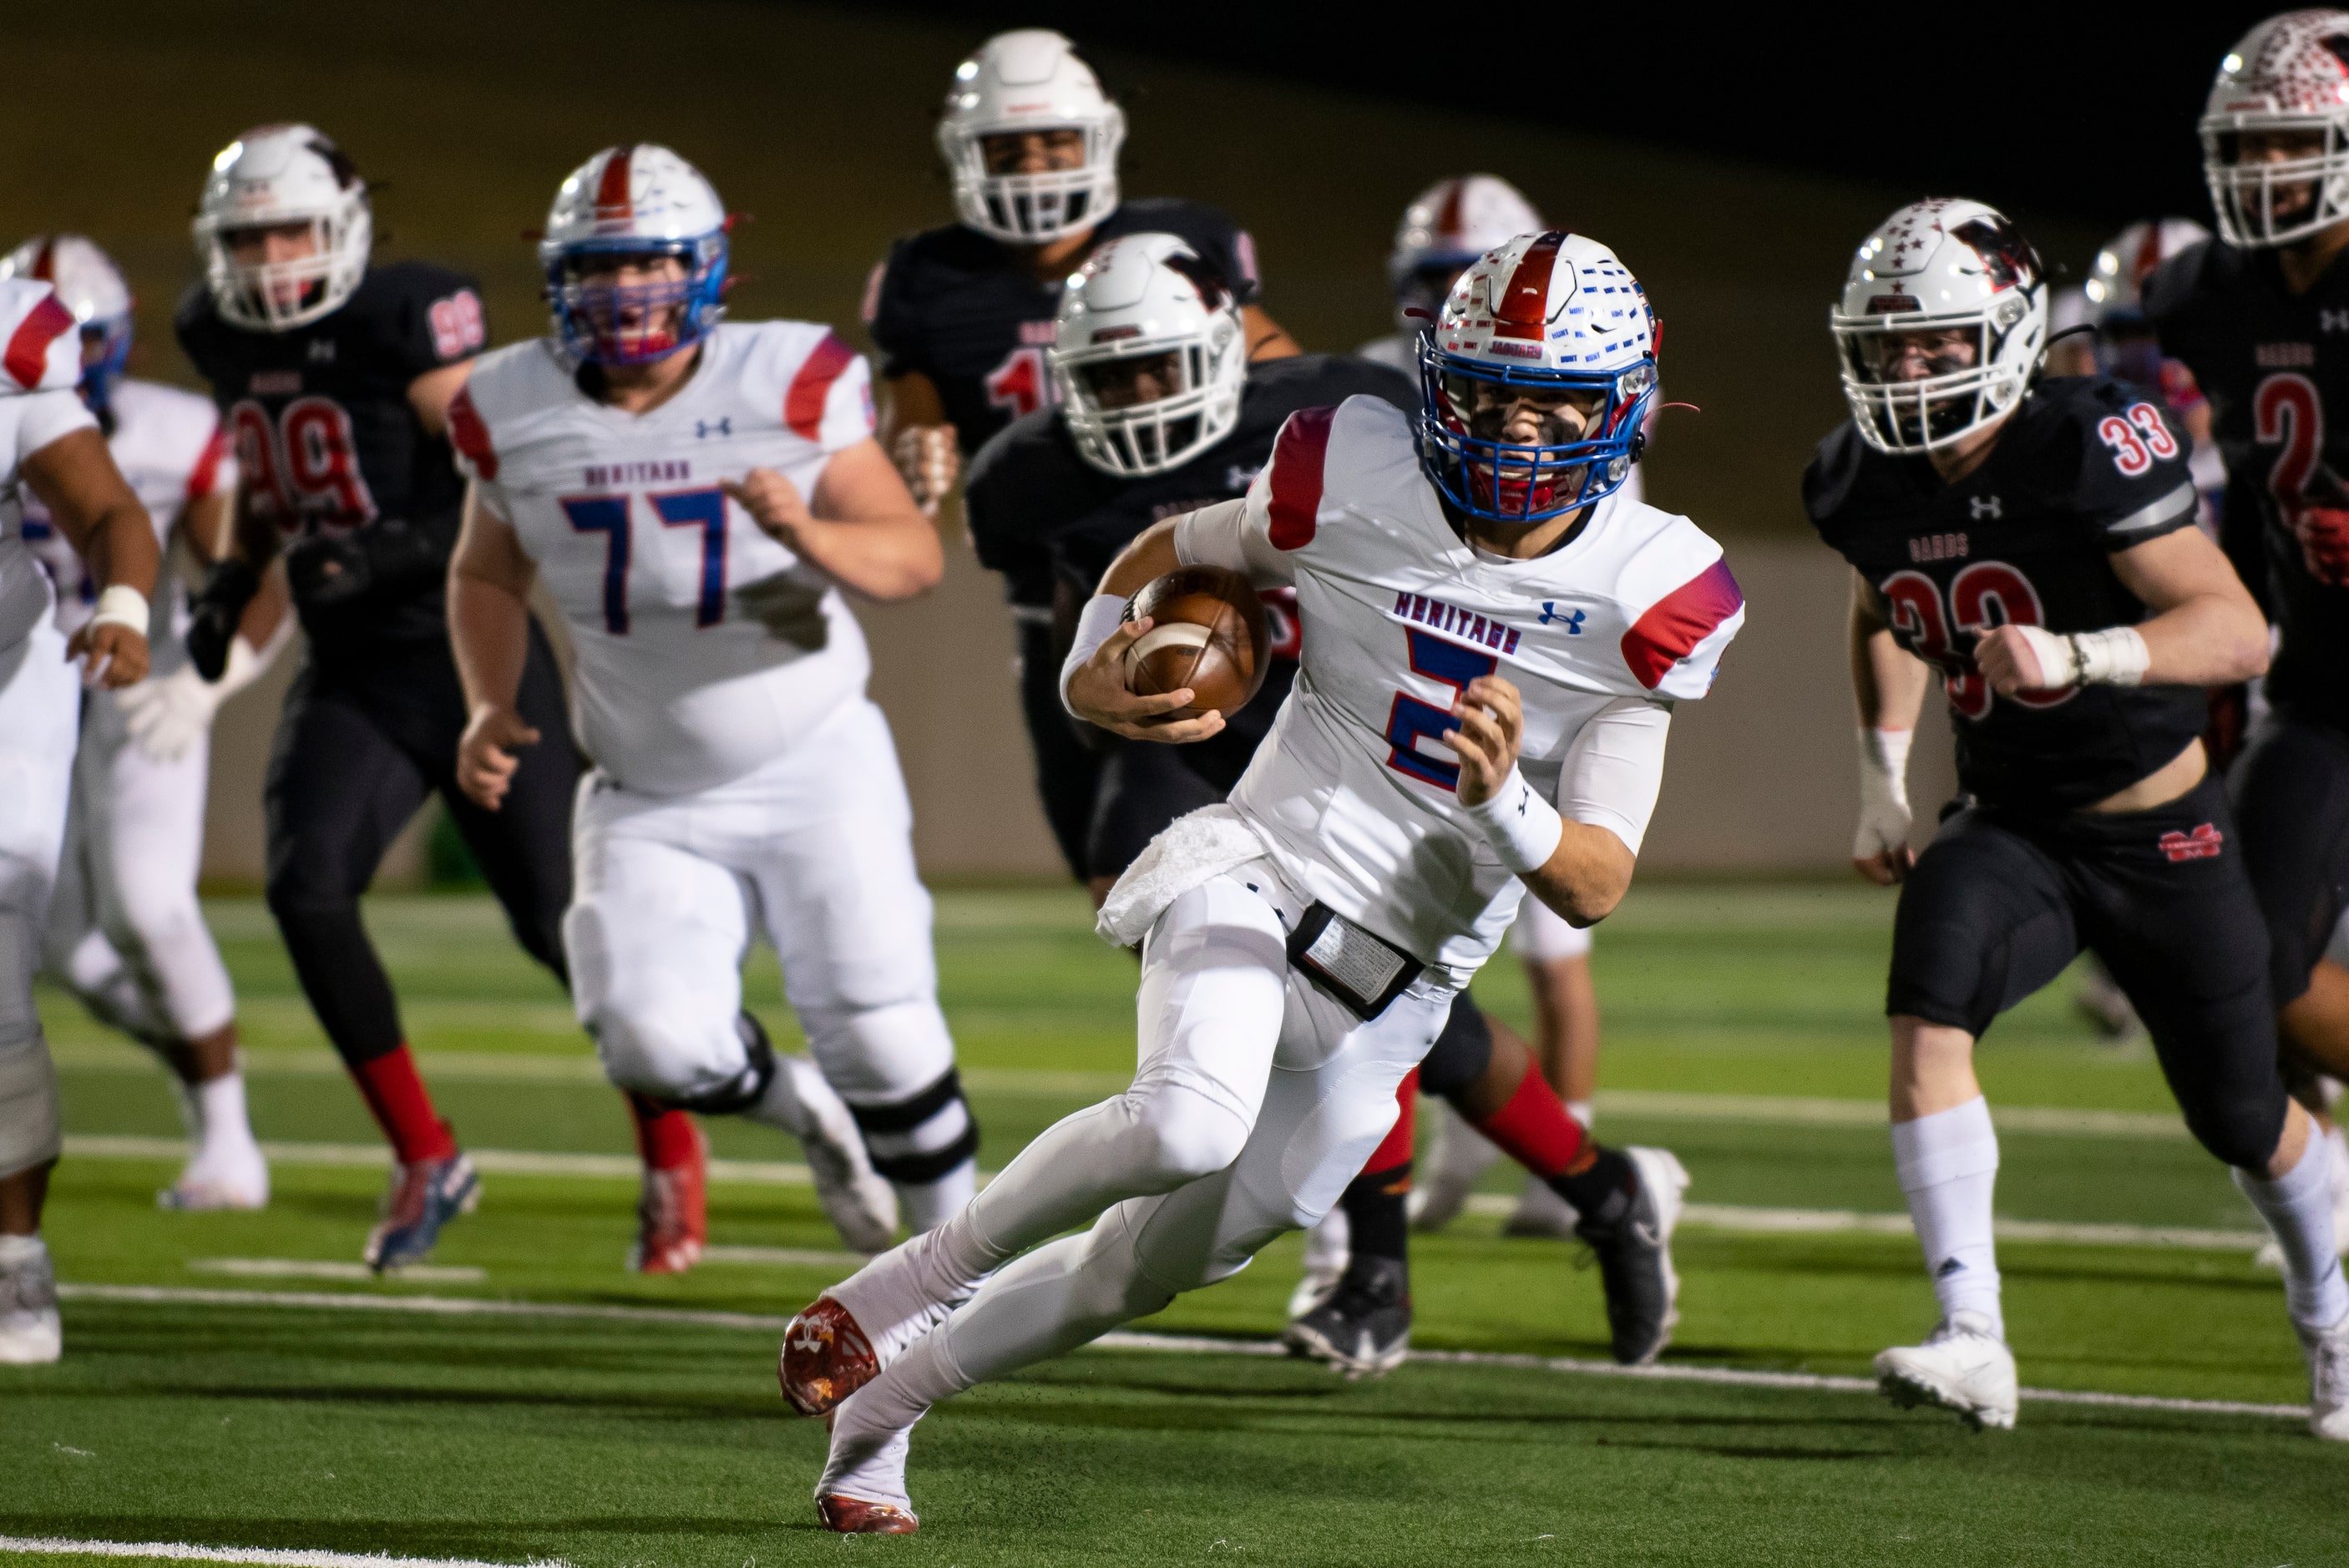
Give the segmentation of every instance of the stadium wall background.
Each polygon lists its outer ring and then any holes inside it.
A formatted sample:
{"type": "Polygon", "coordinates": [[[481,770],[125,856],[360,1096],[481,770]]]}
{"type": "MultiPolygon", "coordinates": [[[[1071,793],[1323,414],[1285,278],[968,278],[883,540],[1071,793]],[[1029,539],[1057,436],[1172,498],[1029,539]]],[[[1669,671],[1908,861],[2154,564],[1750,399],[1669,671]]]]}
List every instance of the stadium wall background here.
{"type": "MultiPolygon", "coordinates": [[[[169,334],[172,304],[194,271],[186,224],[210,155],[250,124],[305,118],[335,134],[375,184],[379,256],[427,255],[480,273],[499,342],[538,329],[538,278],[527,240],[561,176],[599,146],[623,139],[662,139],[698,164],[750,222],[736,231],[737,313],[832,321],[853,337],[865,274],[895,234],[944,221],[948,206],[930,134],[941,86],[979,28],[807,6],[516,0],[492,6],[446,0],[332,7],[248,0],[203,6],[110,0],[75,7],[12,8],[0,26],[13,90],[0,171],[0,243],[46,228],[87,232],[119,257],[140,295],[135,374],[191,381],[169,334]]],[[[1383,260],[1396,213],[1431,179],[1472,169],[1506,174],[1555,221],[1602,236],[1639,272],[1665,323],[1666,396],[1703,409],[1665,414],[1650,475],[1651,496],[1724,538],[1753,612],[1712,700],[1682,709],[1648,865],[1672,870],[1833,870],[1845,861],[1856,795],[1841,631],[1846,578],[1801,519],[1796,481],[1813,442],[1842,415],[1824,315],[1852,242],[1915,189],[1828,179],[1101,49],[1098,58],[1129,101],[1128,191],[1188,195],[1223,206],[1255,233],[1272,312],[1310,348],[1343,350],[1388,328],[1383,260]]],[[[861,610],[876,649],[875,693],[895,725],[916,808],[921,863],[935,877],[1052,875],[1058,868],[1034,804],[1009,684],[1009,635],[990,580],[951,539],[946,587],[919,604],[861,610]]],[[[207,876],[218,884],[253,884],[261,871],[259,784],[289,660],[223,711],[215,738],[207,876]]],[[[2079,267],[2101,238],[2095,226],[2025,211],[2017,214],[2051,255],[2079,267]]],[[[1931,717],[1918,763],[1917,798],[1938,799],[1949,777],[1947,727],[1931,717]]],[[[421,822],[384,871],[386,882],[415,880],[423,865],[421,822]]]]}

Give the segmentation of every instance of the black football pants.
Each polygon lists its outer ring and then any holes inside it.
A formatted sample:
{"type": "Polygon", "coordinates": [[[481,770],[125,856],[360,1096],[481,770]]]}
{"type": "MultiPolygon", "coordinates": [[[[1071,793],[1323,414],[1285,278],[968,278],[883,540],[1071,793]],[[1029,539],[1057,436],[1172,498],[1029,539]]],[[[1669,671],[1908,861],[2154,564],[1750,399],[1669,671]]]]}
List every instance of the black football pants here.
{"type": "Polygon", "coordinates": [[[541,629],[533,621],[517,707],[543,738],[524,751],[501,810],[486,812],[465,797],[455,782],[456,750],[468,714],[448,644],[388,643],[327,661],[312,658],[295,678],[282,712],[266,782],[267,898],[305,995],[337,1052],[353,1066],[394,1051],[405,1039],[391,985],[361,923],[358,903],[388,845],[431,793],[439,792],[523,948],[567,985],[560,923],[572,892],[568,824],[578,770],[558,669],[541,629]]]}
{"type": "Polygon", "coordinates": [[[2272,947],[2271,986],[2279,1008],[2305,994],[2314,965],[2323,956],[2344,907],[2349,907],[2349,737],[2338,728],[2281,710],[2270,715],[2251,738],[2230,779],[2230,798],[2241,828],[2246,867],[2264,913],[2272,947]]]}

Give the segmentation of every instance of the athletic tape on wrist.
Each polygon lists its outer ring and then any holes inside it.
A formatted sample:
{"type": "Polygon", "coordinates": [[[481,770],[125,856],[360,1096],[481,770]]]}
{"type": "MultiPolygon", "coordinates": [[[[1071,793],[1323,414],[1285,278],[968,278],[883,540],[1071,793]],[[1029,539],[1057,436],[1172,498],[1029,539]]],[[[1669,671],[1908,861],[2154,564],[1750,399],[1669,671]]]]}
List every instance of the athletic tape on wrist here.
{"type": "Polygon", "coordinates": [[[119,624],[145,635],[150,624],[150,607],[146,596],[135,588],[123,584],[108,586],[99,593],[90,623],[93,627],[105,624],[119,624]]]}
{"type": "Polygon", "coordinates": [[[1528,874],[1548,862],[1563,837],[1563,818],[1555,806],[1538,795],[1515,768],[1491,799],[1477,805],[1463,804],[1463,810],[1477,823],[1506,868],[1517,875],[1528,874]]]}
{"type": "Polygon", "coordinates": [[[2075,653],[2077,683],[2133,686],[2142,684],[2149,664],[2149,651],[2141,634],[2134,627],[2122,626],[2073,634],[2070,638],[2075,653]]]}
{"type": "Polygon", "coordinates": [[[1078,619],[1072,646],[1061,672],[1059,688],[1063,706],[1073,717],[1081,717],[1069,704],[1069,691],[1073,676],[1122,624],[1128,601],[1117,595],[1102,593],[1088,601],[1078,619]]]}

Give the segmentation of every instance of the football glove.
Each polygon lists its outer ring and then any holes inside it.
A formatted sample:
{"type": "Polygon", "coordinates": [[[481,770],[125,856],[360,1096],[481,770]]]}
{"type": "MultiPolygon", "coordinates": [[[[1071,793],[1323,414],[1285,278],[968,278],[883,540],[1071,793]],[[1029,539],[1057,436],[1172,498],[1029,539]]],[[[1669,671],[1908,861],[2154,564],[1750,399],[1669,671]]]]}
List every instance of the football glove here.
{"type": "Polygon", "coordinates": [[[2307,568],[2319,581],[2333,587],[2349,586],[2349,508],[2327,506],[2304,506],[2291,512],[2291,524],[2302,548],[2307,568]]]}
{"type": "Polygon", "coordinates": [[[165,676],[148,679],[123,689],[117,697],[133,742],[150,758],[161,763],[180,759],[206,734],[221,704],[253,680],[264,666],[242,637],[231,641],[222,677],[216,682],[206,681],[191,663],[165,676]]]}
{"type": "Polygon", "coordinates": [[[223,675],[241,615],[261,586],[260,573],[245,560],[232,558],[213,563],[191,605],[191,622],[184,642],[197,673],[205,680],[217,680],[223,675]]]}
{"type": "Polygon", "coordinates": [[[1897,869],[1904,869],[1913,815],[1906,792],[1905,769],[1913,732],[1862,727],[1858,731],[1860,813],[1852,852],[1853,861],[1868,864],[1882,857],[1897,869]]]}

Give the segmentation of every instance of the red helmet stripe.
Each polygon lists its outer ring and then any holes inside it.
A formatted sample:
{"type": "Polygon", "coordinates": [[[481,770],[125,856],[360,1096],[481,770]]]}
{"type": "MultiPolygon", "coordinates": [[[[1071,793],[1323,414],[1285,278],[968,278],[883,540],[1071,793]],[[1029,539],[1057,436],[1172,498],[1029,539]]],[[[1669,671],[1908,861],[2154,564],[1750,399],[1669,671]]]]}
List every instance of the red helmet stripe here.
{"type": "Polygon", "coordinates": [[[54,236],[43,235],[40,241],[40,247],[33,263],[30,275],[36,280],[52,282],[56,281],[54,262],[55,242],[54,236]]]}
{"type": "Polygon", "coordinates": [[[1463,197],[1466,181],[1455,178],[1445,182],[1444,194],[1433,230],[1439,238],[1454,239],[1461,235],[1464,227],[1463,197]]]}
{"type": "Polygon", "coordinates": [[[631,174],[635,144],[622,144],[612,151],[601,174],[595,200],[595,211],[597,221],[624,221],[632,217],[631,174]]]}
{"type": "Polygon", "coordinates": [[[2161,263],[2161,222],[2157,221],[2147,225],[2147,232],[2138,248],[2132,274],[2133,279],[2140,284],[2161,263]]]}
{"type": "Polygon", "coordinates": [[[1564,232],[1553,231],[1541,234],[1528,249],[1493,304],[1495,337],[1541,341],[1545,335],[1549,313],[1548,292],[1564,232]]]}

